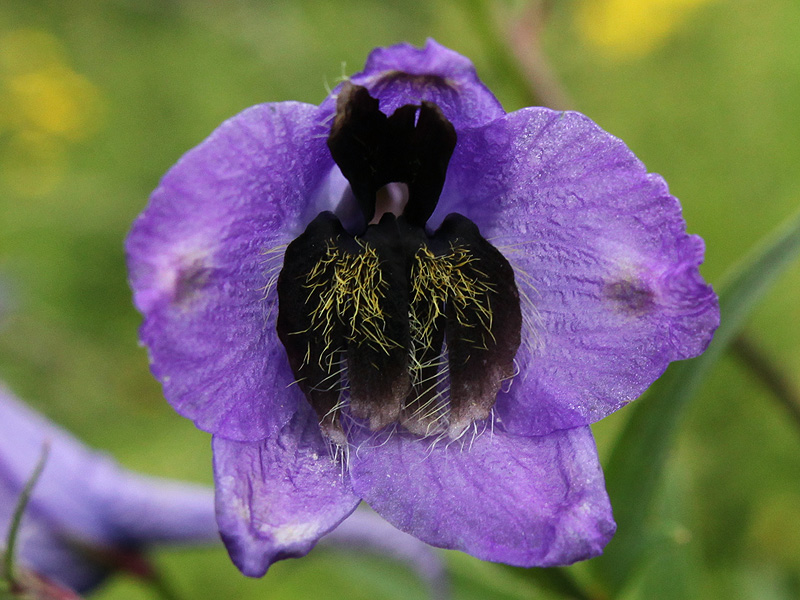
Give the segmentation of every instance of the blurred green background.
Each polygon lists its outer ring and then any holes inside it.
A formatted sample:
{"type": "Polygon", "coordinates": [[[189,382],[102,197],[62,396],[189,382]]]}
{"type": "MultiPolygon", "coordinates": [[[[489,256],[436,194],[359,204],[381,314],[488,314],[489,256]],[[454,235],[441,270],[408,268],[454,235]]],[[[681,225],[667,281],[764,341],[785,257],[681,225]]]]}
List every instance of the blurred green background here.
{"type": "MultiPolygon", "coordinates": [[[[795,0],[597,0],[552,2],[351,0],[193,1],[121,0],[4,0],[0,5],[0,378],[31,405],[131,468],[158,475],[211,483],[209,438],[167,407],[136,338],[140,319],[130,303],[122,246],[127,230],[161,176],[178,158],[228,117],[253,104],[294,99],[318,104],[343,74],[359,71],[371,47],[405,41],[421,45],[428,35],[472,58],[481,76],[509,111],[531,103],[530,74],[542,102],[567,102],[628,143],[652,171],[663,174],[682,203],[690,232],[702,235],[708,248],[703,273],[714,284],[746,251],[800,206],[800,4],[795,0]]],[[[776,599],[800,597],[800,427],[739,357],[729,352],[692,403],[670,460],[657,519],[675,542],[663,564],[678,560],[689,566],[691,598],[776,599]]],[[[386,560],[324,549],[275,566],[262,581],[243,578],[222,549],[159,552],[157,560],[184,598],[424,598],[425,590],[412,574],[386,560]]],[[[797,390],[800,385],[800,269],[797,264],[778,283],[747,324],[747,336],[797,390]]],[[[549,598],[524,571],[486,563],[448,552],[456,598],[549,598]]],[[[95,596],[107,600],[150,598],[151,592],[138,582],[119,576],[95,596]]],[[[626,590],[625,598],[655,598],[669,586],[667,566],[626,590]]],[[[594,427],[601,453],[606,458],[626,415],[625,409],[594,427]]],[[[579,564],[570,571],[592,591],[591,570],[579,564]]]]}

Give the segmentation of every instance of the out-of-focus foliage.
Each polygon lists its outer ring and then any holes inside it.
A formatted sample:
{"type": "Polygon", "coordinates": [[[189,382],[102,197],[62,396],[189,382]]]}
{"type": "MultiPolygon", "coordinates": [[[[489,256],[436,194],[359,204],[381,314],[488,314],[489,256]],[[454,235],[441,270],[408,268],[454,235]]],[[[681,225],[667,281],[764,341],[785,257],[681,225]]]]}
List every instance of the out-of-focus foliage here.
{"type": "MultiPolygon", "coordinates": [[[[122,239],[165,169],[226,118],[254,103],[294,99],[317,103],[343,74],[359,70],[370,48],[404,40],[419,44],[430,35],[473,59],[481,75],[509,110],[521,107],[525,95],[497,53],[531,3],[499,0],[482,4],[500,44],[487,43],[486,27],[474,14],[476,2],[375,0],[241,0],[226,2],[210,0],[4,0],[0,14],[0,377],[49,417],[132,468],[158,475],[210,482],[209,439],[166,406],[135,337],[138,321],[126,284],[122,239]]],[[[754,244],[800,205],[800,4],[792,0],[643,1],[579,0],[551,2],[542,32],[542,51],[577,108],[626,141],[651,169],[663,174],[682,203],[690,231],[704,236],[707,245],[706,278],[714,282],[754,244]]],[[[625,598],[655,598],[654,592],[679,594],[669,568],[683,569],[691,598],[795,598],[800,593],[800,432],[757,378],[732,354],[722,359],[691,404],[668,463],[654,522],[673,543],[662,548],[664,572],[631,582],[625,598]]],[[[423,598],[425,590],[412,575],[386,560],[320,550],[305,559],[277,564],[264,580],[249,580],[238,574],[221,549],[165,553],[157,560],[185,598],[423,598]]],[[[749,335],[800,389],[800,268],[796,265],[777,284],[746,326],[749,335]]],[[[452,554],[455,594],[457,598],[531,598],[535,584],[526,573],[452,554]]],[[[146,599],[151,593],[136,582],[119,578],[97,596],[107,600],[146,599]]],[[[607,457],[629,411],[623,410],[595,427],[602,456],[607,457]]],[[[592,591],[591,566],[577,565],[568,570],[592,591]]]]}

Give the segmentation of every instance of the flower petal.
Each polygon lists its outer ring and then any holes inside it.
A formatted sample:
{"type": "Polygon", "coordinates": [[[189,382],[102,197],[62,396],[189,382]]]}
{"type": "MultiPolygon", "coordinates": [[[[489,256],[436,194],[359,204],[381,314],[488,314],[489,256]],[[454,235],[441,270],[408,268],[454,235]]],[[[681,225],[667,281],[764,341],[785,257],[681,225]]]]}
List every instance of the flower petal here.
{"type": "Polygon", "coordinates": [[[365,440],[351,457],[351,473],[354,489],[382,516],[395,526],[435,546],[465,551],[478,558],[522,566],[549,566],[570,564],[599,554],[614,533],[615,527],[591,432],[588,428],[577,428],[539,437],[524,437],[489,431],[449,444],[431,445],[411,436],[394,433],[386,439],[365,440]]]}
{"type": "Polygon", "coordinates": [[[348,476],[343,471],[341,464],[331,458],[328,445],[323,440],[316,417],[310,408],[304,403],[294,417],[274,438],[254,443],[234,442],[217,437],[213,439],[217,516],[221,534],[233,561],[246,576],[261,577],[274,561],[306,555],[321,537],[335,527],[354,510],[360,501],[351,490],[348,476]]]}
{"type": "MultiPolygon", "coordinates": [[[[29,504],[22,520],[16,550],[16,559],[20,564],[78,592],[86,592],[95,587],[109,575],[111,569],[89,561],[65,540],[43,514],[29,504]]],[[[5,478],[6,474],[0,467],[0,538],[5,542],[13,513],[19,498],[21,487],[14,483],[13,490],[5,478]]]]}
{"type": "Polygon", "coordinates": [[[314,202],[314,194],[334,166],[325,145],[325,128],[316,123],[316,107],[289,102],[253,107],[223,124],[202,144],[187,154],[166,174],[131,231],[126,246],[135,303],[145,318],[140,337],[150,350],[152,372],[162,382],[167,399],[179,413],[194,420],[199,428],[232,439],[255,441],[276,433],[296,410],[298,395],[284,390],[294,380],[274,328],[277,298],[273,284],[281,265],[283,246],[303,230],[303,218],[314,202]]]}
{"type": "Polygon", "coordinates": [[[123,544],[140,545],[144,543],[208,543],[220,541],[214,511],[214,493],[210,487],[179,482],[124,472],[112,489],[106,487],[102,490],[103,502],[110,530],[118,541],[123,544]]]}
{"type": "Polygon", "coordinates": [[[135,552],[146,544],[156,542],[182,542],[205,543],[219,540],[214,516],[212,491],[208,488],[134,474],[121,468],[109,457],[86,447],[69,434],[13,398],[10,392],[0,386],[0,539],[4,539],[13,509],[22,490],[32,473],[45,445],[49,445],[47,460],[31,496],[21,527],[19,555],[23,563],[40,573],[80,591],[89,590],[112,569],[113,563],[102,564],[103,553],[135,552]]]}
{"type": "Polygon", "coordinates": [[[679,205],[660,176],[651,174],[625,145],[582,115],[532,108],[519,111],[480,129],[463,132],[453,158],[442,200],[432,221],[455,209],[478,224],[483,235],[503,253],[515,269],[525,321],[523,343],[517,355],[519,373],[506,393],[499,393],[495,411],[509,432],[535,436],[596,421],[639,396],[665,369],[669,361],[693,357],[704,350],[720,320],[716,296],[697,271],[703,257],[702,239],[687,234],[679,205]]]}
{"type": "MultiPolygon", "coordinates": [[[[350,77],[352,83],[366,87],[372,96],[380,100],[380,109],[389,116],[399,107],[408,104],[419,104],[423,99],[437,104],[447,118],[457,129],[482,125],[506,114],[499,102],[478,77],[474,67],[469,59],[439,44],[434,39],[428,39],[424,48],[417,48],[407,43],[372,50],[363,71],[350,77]]],[[[336,89],[333,93],[320,107],[324,113],[334,113],[336,89]]]]}
{"type": "Polygon", "coordinates": [[[31,498],[31,505],[54,528],[88,542],[105,543],[109,542],[108,529],[101,507],[96,503],[92,490],[103,486],[103,482],[117,481],[116,466],[109,457],[93,452],[81,444],[65,431],[57,427],[18,401],[4,388],[0,386],[0,485],[9,491],[12,496],[18,495],[31,475],[42,453],[44,444],[49,444],[48,457],[31,498]]]}

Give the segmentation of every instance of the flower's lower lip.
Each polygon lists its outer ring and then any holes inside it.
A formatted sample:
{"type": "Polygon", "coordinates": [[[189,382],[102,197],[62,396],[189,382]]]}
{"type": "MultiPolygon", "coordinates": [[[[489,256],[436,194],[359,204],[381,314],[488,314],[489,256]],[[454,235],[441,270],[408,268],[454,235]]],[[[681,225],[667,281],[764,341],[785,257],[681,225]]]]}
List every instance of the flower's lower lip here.
{"type": "Polygon", "coordinates": [[[278,283],[279,310],[277,329],[298,384],[314,408],[329,439],[343,444],[341,415],[360,420],[374,431],[398,422],[417,436],[445,435],[455,439],[473,422],[488,417],[502,381],[512,376],[514,357],[520,342],[521,316],[519,298],[511,267],[501,253],[483,239],[474,224],[460,215],[450,215],[432,235],[389,212],[360,237],[349,236],[333,213],[321,213],[287,249],[278,283]]]}

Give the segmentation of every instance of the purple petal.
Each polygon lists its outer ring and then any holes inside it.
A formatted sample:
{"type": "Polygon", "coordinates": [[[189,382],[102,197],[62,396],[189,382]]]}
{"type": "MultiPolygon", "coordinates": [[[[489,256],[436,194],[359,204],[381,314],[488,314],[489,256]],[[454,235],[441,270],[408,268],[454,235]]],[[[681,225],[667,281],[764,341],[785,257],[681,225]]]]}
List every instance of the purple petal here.
{"type": "Polygon", "coordinates": [[[304,404],[275,438],[255,443],[234,442],[216,436],[213,441],[217,514],[220,532],[233,561],[246,576],[261,577],[276,560],[306,555],[319,539],[335,527],[356,508],[360,500],[352,492],[348,477],[340,463],[333,460],[320,432],[316,417],[308,405],[304,404]]]}
{"type": "Polygon", "coordinates": [[[45,443],[50,447],[46,463],[28,504],[20,534],[19,559],[37,572],[81,591],[89,589],[103,578],[108,570],[91,561],[80,548],[113,553],[130,552],[150,543],[160,542],[209,543],[219,539],[214,516],[212,491],[207,488],[136,475],[122,469],[110,458],[87,448],[74,438],[13,398],[9,392],[0,387],[0,535],[5,535],[13,508],[40,457],[45,443]]]}
{"type": "Polygon", "coordinates": [[[105,507],[106,516],[114,537],[122,542],[141,543],[207,543],[220,541],[215,517],[213,488],[130,473],[124,473],[112,490],[107,485],[98,493],[105,507]]]}
{"type": "MultiPolygon", "coordinates": [[[[15,559],[19,564],[42,574],[59,583],[79,592],[89,591],[103,581],[109,573],[109,569],[89,561],[77,552],[53,526],[46,516],[36,509],[36,505],[29,504],[20,527],[15,559]]],[[[5,477],[5,473],[0,471],[0,539],[5,543],[13,512],[19,498],[21,487],[15,484],[12,489],[5,477]]]]}
{"type": "MultiPolygon", "coordinates": [[[[442,46],[432,39],[428,39],[424,48],[417,48],[407,43],[372,50],[363,71],[350,77],[352,83],[366,87],[372,95],[380,100],[380,109],[387,114],[391,114],[399,107],[408,104],[418,104],[423,100],[435,102],[457,129],[482,125],[505,115],[503,108],[488,88],[480,81],[470,60],[454,51],[442,46]]],[[[321,106],[323,113],[334,113],[336,89],[333,93],[321,106]]]]}
{"type": "Polygon", "coordinates": [[[703,244],[699,237],[687,235],[679,204],[660,176],[651,174],[624,144],[582,115],[533,108],[521,110],[480,129],[464,132],[451,162],[443,197],[432,224],[454,209],[472,219],[515,268],[526,323],[517,363],[520,371],[507,392],[499,394],[495,411],[508,430],[525,436],[592,423],[639,396],[664,370],[670,361],[696,356],[706,348],[719,321],[718,300],[697,269],[703,259],[703,244]]]}
{"type": "Polygon", "coordinates": [[[317,107],[289,102],[253,107],[223,124],[202,144],[185,155],[165,176],[127,238],[126,248],[135,303],[145,317],[140,336],[149,349],[153,373],[162,382],[167,399],[179,413],[190,418],[203,430],[241,441],[257,441],[275,433],[290,419],[297,406],[297,394],[283,390],[294,380],[274,329],[277,299],[274,282],[282,262],[283,246],[303,231],[305,215],[316,201],[315,192],[330,174],[333,164],[325,145],[327,130],[316,122],[317,107]]]}
{"type": "Polygon", "coordinates": [[[351,473],[354,489],[382,516],[395,526],[432,545],[464,551],[478,558],[522,566],[549,566],[570,564],[599,554],[614,533],[615,527],[591,432],[588,428],[577,428],[539,437],[523,437],[488,431],[476,436],[468,435],[462,441],[432,445],[409,436],[394,434],[386,440],[364,441],[356,452],[351,454],[351,473]]]}
{"type": "Polygon", "coordinates": [[[65,432],[14,399],[8,391],[0,388],[0,483],[14,497],[18,496],[34,469],[41,455],[43,446],[47,442],[50,446],[48,458],[31,499],[31,504],[51,525],[79,539],[94,540],[103,543],[107,540],[108,527],[92,493],[105,482],[117,482],[116,466],[110,458],[91,451],[65,432]]]}

